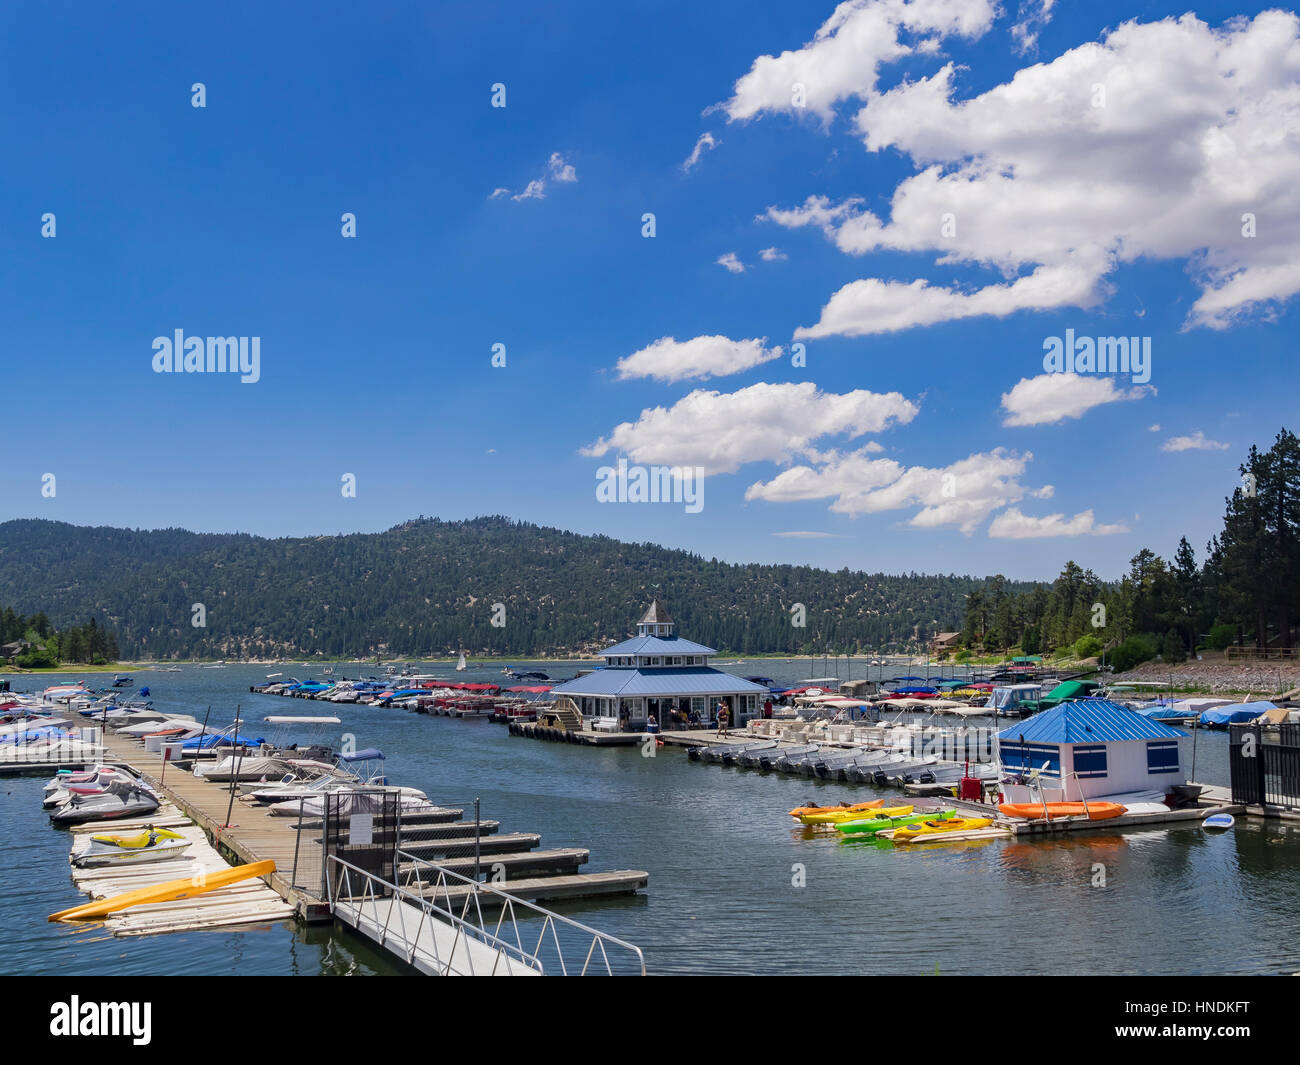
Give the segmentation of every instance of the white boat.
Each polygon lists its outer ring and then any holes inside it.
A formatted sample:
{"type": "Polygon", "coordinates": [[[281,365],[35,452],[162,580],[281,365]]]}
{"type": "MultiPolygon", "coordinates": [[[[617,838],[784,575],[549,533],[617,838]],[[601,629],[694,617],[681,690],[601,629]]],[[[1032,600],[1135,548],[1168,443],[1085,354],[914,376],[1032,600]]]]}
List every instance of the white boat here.
{"type": "Polygon", "coordinates": [[[466,658],[465,654],[461,651],[456,667],[456,671],[464,671],[467,669],[466,658]]]}
{"type": "MultiPolygon", "coordinates": [[[[274,816],[323,817],[327,799],[326,795],[318,793],[313,795],[307,795],[272,805],[269,812],[274,816]]],[[[433,805],[424,793],[418,789],[399,787],[395,788],[384,788],[383,792],[396,793],[398,804],[403,813],[434,809],[433,805]]],[[[331,790],[338,791],[335,808],[341,815],[351,812],[354,796],[365,786],[355,785],[331,790]]],[[[377,795],[378,789],[364,788],[367,795],[377,795]]]]}

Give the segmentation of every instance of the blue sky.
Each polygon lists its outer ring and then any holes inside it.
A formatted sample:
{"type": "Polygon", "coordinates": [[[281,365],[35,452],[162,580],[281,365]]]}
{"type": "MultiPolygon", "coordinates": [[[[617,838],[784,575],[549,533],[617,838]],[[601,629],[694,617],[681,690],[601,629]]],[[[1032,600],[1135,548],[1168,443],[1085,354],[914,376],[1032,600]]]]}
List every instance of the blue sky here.
{"type": "Polygon", "coordinates": [[[873,0],[836,7],[747,2],[703,5],[465,4],[133,6],[129,16],[78,3],[9,8],[0,17],[1,342],[7,447],[0,468],[0,517],[286,535],[381,529],[418,514],[458,518],[491,513],[741,560],[1051,578],[1067,557],[1115,577],[1142,545],[1169,556],[1184,533],[1201,555],[1247,448],[1295,421],[1294,312],[1300,56],[1295,16],[1240,4],[1165,5],[873,0]],[[598,503],[596,469],[618,460],[705,468],[705,506],[598,503]],[[1119,374],[1044,375],[1044,338],[1077,335],[1151,337],[1150,382],[1119,374]],[[185,334],[260,337],[260,378],[153,372],[153,339],[185,334]],[[345,211],[356,215],[356,238],[340,235],[345,211]],[[493,84],[506,85],[506,107],[491,107],[493,84]],[[356,475],[355,499],[340,492],[342,474],[356,475]],[[41,496],[44,473],[56,474],[56,496],[41,496]],[[493,344],[506,345],[506,366],[491,366],[493,344]]]}

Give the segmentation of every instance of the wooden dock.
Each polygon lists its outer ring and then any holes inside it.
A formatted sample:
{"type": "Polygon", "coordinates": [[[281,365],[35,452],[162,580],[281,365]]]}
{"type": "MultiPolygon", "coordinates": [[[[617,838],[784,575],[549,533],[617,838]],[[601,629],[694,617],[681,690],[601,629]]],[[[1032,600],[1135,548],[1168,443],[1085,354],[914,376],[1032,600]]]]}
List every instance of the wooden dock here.
{"type": "MultiPolygon", "coordinates": [[[[269,878],[270,887],[305,921],[330,921],[334,915],[319,889],[301,874],[294,884],[294,863],[320,877],[322,821],[272,815],[269,810],[240,800],[238,792],[232,805],[230,784],[207,781],[170,764],[164,773],[160,755],[144,751],[143,741],[110,731],[104,738],[104,761],[124,765],[146,779],[163,797],[197,825],[222,855],[241,864],[274,859],[277,871],[269,878]]],[[[500,821],[462,821],[463,809],[441,808],[403,816],[400,849],[414,858],[431,862],[461,875],[474,877],[476,849],[480,875],[492,877],[494,865],[503,867],[506,878],[494,884],[499,889],[526,899],[552,899],[631,894],[648,886],[648,873],[634,869],[577,875],[577,869],[589,860],[589,850],[577,848],[539,850],[541,834],[522,832],[500,833],[500,821]]]]}

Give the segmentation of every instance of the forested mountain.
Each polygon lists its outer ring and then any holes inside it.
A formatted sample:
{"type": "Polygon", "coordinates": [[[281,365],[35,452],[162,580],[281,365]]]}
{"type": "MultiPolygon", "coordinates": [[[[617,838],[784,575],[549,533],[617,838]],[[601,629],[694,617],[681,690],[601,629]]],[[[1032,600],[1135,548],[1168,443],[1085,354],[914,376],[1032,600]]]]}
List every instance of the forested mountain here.
{"type": "MultiPolygon", "coordinates": [[[[268,657],[300,655],[414,657],[458,652],[519,656],[588,651],[628,635],[651,596],[662,598],[683,635],[730,653],[871,651],[960,628],[964,596],[984,583],[972,577],[870,574],[785,565],[731,564],[649,544],[630,544],[487,516],[460,523],[421,518],[377,534],[268,539],[239,534],[199,534],[177,529],[138,531],[26,519],[0,524],[0,603],[26,615],[42,611],[56,628],[93,619],[115,634],[123,657],[268,657]],[[806,626],[793,626],[791,610],[799,602],[806,607],[806,626]]],[[[1031,584],[1006,582],[1009,593],[1028,591],[1031,584]]]]}

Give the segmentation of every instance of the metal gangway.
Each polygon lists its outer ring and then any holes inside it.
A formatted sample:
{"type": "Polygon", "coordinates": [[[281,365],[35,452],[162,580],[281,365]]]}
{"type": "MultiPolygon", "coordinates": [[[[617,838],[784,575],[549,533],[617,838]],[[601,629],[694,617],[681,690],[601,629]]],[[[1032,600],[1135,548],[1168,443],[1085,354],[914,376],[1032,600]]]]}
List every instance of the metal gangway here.
{"type": "Polygon", "coordinates": [[[489,883],[469,878],[398,848],[392,880],[354,864],[334,853],[327,856],[326,882],[329,904],[335,917],[425,974],[469,976],[608,975],[646,975],[644,956],[639,947],[510,894],[489,883]]]}

